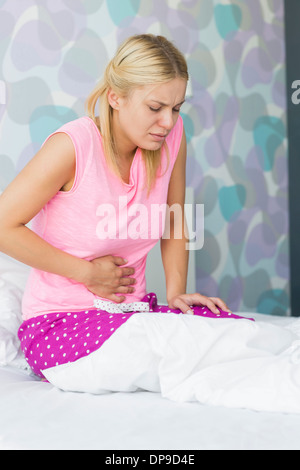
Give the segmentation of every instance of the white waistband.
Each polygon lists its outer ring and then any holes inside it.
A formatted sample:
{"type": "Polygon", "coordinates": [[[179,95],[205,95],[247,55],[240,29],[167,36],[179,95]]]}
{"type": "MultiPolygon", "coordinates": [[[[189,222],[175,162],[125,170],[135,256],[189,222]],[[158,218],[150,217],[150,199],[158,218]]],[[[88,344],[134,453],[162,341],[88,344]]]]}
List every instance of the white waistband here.
{"type": "Polygon", "coordinates": [[[101,309],[110,313],[114,313],[135,312],[135,311],[142,312],[149,312],[149,303],[147,302],[141,302],[123,303],[123,302],[118,304],[110,301],[105,301],[103,300],[97,299],[95,300],[94,301],[94,307],[101,309]]]}

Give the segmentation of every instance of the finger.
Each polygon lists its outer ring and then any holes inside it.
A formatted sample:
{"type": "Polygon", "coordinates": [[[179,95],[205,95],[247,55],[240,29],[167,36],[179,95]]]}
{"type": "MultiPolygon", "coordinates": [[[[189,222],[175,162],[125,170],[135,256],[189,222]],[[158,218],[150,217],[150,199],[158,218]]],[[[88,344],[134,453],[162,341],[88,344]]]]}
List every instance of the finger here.
{"type": "Polygon", "coordinates": [[[123,258],[124,257],[113,256],[113,261],[116,265],[120,266],[128,263],[128,260],[123,258]]]}
{"type": "Polygon", "coordinates": [[[130,286],[120,286],[114,291],[117,293],[121,293],[126,294],[135,292],[135,288],[134,288],[130,286]]]}
{"type": "Polygon", "coordinates": [[[121,268],[122,270],[122,276],[130,276],[134,274],[135,273],[135,269],[131,267],[129,268],[121,268]]]}
{"type": "Polygon", "coordinates": [[[126,298],[123,294],[123,296],[119,296],[115,294],[113,294],[108,297],[108,298],[113,301],[119,303],[123,302],[127,299],[126,298]]]}
{"type": "Polygon", "coordinates": [[[207,307],[213,313],[220,316],[220,312],[216,305],[213,301],[212,299],[200,294],[196,293],[188,296],[188,298],[184,299],[191,305],[199,305],[207,307]]]}
{"type": "Polygon", "coordinates": [[[136,284],[136,279],[128,277],[122,277],[119,282],[120,285],[126,286],[134,284],[136,284]]]}
{"type": "Polygon", "coordinates": [[[173,306],[178,309],[182,311],[181,312],[185,314],[189,314],[193,315],[194,313],[190,306],[185,303],[184,301],[179,298],[175,300],[173,306]]]}
{"type": "Polygon", "coordinates": [[[207,307],[211,310],[211,312],[217,315],[220,315],[220,311],[216,305],[212,300],[208,299],[207,303],[207,307]]]}
{"type": "Polygon", "coordinates": [[[217,315],[220,315],[220,311],[217,307],[213,300],[210,298],[204,296],[200,296],[201,298],[201,300],[200,301],[202,306],[206,306],[211,312],[217,315]]]}
{"type": "Polygon", "coordinates": [[[226,312],[232,313],[231,309],[230,309],[222,299],[213,297],[210,297],[210,298],[215,304],[216,305],[222,310],[226,312]]]}

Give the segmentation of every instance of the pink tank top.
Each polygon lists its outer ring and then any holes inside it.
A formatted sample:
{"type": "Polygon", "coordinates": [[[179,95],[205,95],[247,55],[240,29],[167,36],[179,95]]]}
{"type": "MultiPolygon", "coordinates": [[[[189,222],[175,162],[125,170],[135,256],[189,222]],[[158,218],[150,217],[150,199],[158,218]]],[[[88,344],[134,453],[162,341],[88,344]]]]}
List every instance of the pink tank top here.
{"type": "MultiPolygon", "coordinates": [[[[32,229],[50,244],[75,256],[89,260],[110,254],[128,259],[126,266],[135,267],[135,293],[126,294],[126,303],[139,301],[147,293],[145,271],[147,254],[163,234],[165,218],[161,209],[166,202],[170,177],[180,146],[183,129],[183,124],[181,116],[166,139],[169,151],[169,160],[163,148],[161,172],[147,200],[146,171],[140,148],[136,153],[131,166],[129,184],[120,180],[107,164],[103,150],[101,136],[95,123],[89,117],[83,117],[62,126],[57,132],[66,133],[72,139],[76,154],[76,173],[73,187],[67,192],[60,191],[51,199],[32,221],[32,229]]],[[[31,270],[23,298],[22,311],[24,320],[46,313],[79,310],[92,308],[96,299],[106,300],[93,294],[83,285],[67,278],[35,269],[31,270]]]]}

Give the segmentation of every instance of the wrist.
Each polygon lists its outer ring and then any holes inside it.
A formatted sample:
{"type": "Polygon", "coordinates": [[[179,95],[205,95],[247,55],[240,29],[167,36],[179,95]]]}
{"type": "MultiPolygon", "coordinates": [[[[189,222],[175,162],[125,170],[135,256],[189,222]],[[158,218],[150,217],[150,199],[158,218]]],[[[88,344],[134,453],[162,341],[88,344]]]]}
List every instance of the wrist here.
{"type": "Polygon", "coordinates": [[[93,268],[93,264],[89,261],[81,259],[80,259],[78,264],[77,269],[74,270],[74,273],[72,277],[73,280],[84,285],[88,286],[90,282],[93,277],[92,274],[93,268]]]}
{"type": "Polygon", "coordinates": [[[168,304],[171,303],[171,302],[175,297],[186,294],[185,290],[180,290],[182,291],[175,291],[169,294],[166,295],[168,304]]]}
{"type": "Polygon", "coordinates": [[[166,295],[168,303],[174,297],[186,294],[186,290],[187,284],[186,277],[181,275],[181,273],[174,272],[174,273],[171,279],[166,278],[166,295]]]}

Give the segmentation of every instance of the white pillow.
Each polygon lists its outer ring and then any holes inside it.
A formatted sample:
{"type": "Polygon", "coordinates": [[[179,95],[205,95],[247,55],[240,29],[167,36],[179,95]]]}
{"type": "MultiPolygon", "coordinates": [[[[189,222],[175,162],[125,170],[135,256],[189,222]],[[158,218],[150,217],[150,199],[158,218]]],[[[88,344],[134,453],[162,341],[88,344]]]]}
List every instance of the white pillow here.
{"type": "Polygon", "coordinates": [[[21,307],[22,297],[29,272],[29,268],[23,264],[1,253],[0,254],[0,366],[12,366],[28,370],[29,369],[26,361],[20,348],[20,342],[17,335],[18,329],[22,322],[21,307]]]}

